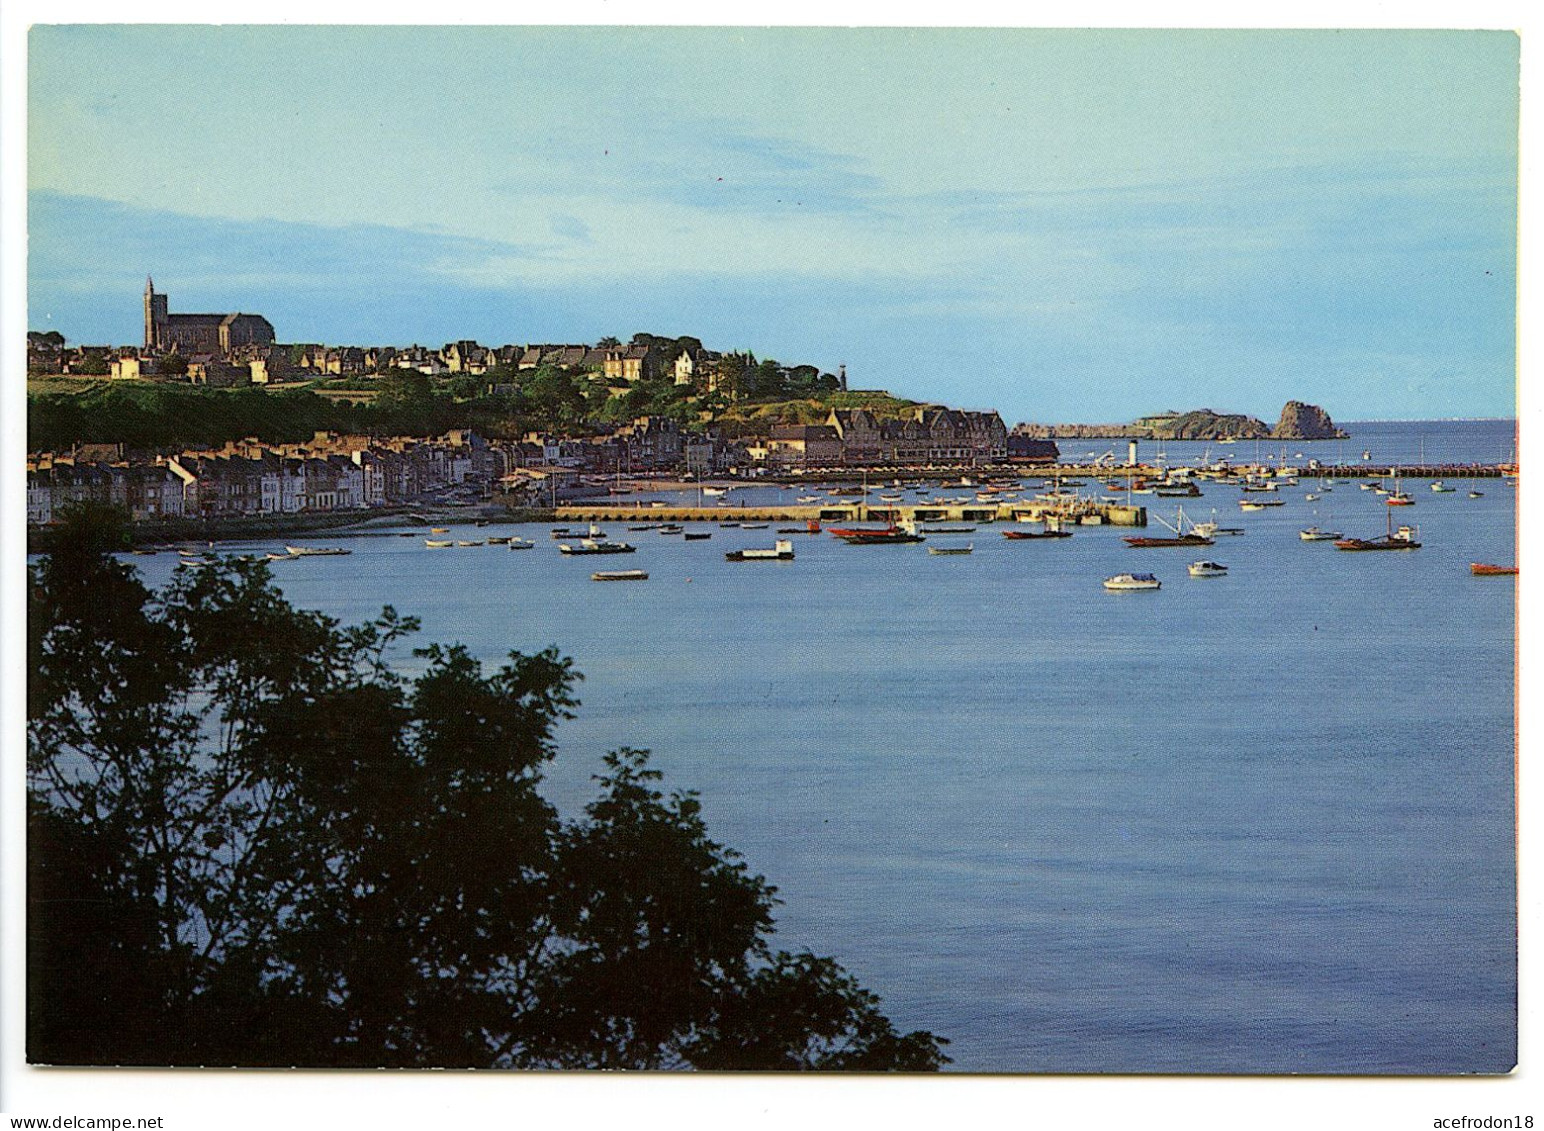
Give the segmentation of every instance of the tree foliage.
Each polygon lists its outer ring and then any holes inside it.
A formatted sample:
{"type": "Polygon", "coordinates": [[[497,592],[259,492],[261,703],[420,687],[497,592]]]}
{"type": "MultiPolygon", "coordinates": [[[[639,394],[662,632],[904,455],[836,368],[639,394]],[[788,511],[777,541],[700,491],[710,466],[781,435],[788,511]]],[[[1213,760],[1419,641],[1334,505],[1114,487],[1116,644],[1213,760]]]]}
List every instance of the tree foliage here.
{"type": "Polygon", "coordinates": [[[940,1040],[925,1032],[898,1033],[866,990],[830,959],[770,948],[775,889],[709,836],[696,795],[662,792],[642,750],[614,751],[582,817],[563,818],[540,792],[544,766],[556,755],[553,725],[576,709],[576,671],[556,651],[516,654],[491,674],[460,646],[423,647],[412,678],[394,667],[417,623],[390,610],[354,628],[289,605],[272,586],[265,564],[232,561],[186,572],[157,593],[109,553],[121,536],[101,513],[81,511],[31,573],[29,615],[28,1055],[35,1062],[86,1064],[567,1067],[924,1070],[945,1064],[940,1040]]]}

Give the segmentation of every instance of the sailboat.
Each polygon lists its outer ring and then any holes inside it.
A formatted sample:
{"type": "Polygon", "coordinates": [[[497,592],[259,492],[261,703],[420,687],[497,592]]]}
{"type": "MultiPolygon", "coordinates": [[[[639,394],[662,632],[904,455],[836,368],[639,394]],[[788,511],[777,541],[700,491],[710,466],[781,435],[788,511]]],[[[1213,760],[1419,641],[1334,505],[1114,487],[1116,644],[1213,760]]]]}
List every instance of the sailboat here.
{"type": "Polygon", "coordinates": [[[1399,470],[1397,465],[1394,469],[1392,490],[1386,495],[1385,502],[1388,506],[1414,506],[1414,498],[1400,490],[1399,481],[1399,470]]]}

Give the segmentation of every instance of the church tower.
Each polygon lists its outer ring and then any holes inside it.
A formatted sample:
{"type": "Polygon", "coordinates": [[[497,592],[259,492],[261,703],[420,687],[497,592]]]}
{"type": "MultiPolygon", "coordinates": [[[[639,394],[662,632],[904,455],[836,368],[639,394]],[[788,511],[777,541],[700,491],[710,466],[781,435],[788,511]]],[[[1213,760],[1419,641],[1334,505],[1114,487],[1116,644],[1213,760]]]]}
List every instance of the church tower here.
{"type": "Polygon", "coordinates": [[[144,296],[144,311],[145,321],[144,344],[146,349],[157,349],[163,345],[165,336],[164,330],[168,322],[168,297],[164,294],[157,294],[154,290],[153,279],[147,276],[147,283],[144,296]]]}

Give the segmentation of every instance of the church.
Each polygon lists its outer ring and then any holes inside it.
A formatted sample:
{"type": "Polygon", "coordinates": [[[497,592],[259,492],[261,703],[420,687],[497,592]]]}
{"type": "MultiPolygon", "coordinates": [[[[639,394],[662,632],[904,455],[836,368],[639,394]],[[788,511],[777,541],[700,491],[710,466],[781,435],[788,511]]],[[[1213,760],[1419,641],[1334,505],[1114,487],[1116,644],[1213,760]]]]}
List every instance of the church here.
{"type": "Polygon", "coordinates": [[[144,300],[145,331],[144,344],[148,352],[176,352],[184,356],[196,354],[217,354],[229,356],[243,347],[255,345],[272,345],[275,341],[274,329],[267,319],[259,315],[242,313],[172,314],[168,312],[168,295],[155,292],[152,278],[147,278],[144,300]]]}

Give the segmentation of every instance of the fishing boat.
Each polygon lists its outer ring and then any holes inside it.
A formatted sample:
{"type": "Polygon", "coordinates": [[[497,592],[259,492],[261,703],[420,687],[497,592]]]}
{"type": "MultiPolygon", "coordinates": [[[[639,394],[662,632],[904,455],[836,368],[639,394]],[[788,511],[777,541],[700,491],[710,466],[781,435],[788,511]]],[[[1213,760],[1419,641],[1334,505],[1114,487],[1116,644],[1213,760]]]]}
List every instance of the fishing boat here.
{"type": "Polygon", "coordinates": [[[297,547],[288,545],[284,548],[292,557],[321,556],[341,556],[351,554],[351,550],[345,548],[329,547],[297,547]]]}
{"type": "Polygon", "coordinates": [[[442,540],[434,539],[425,539],[424,543],[427,548],[436,549],[453,547],[455,540],[446,539],[442,540]]]}
{"type": "Polygon", "coordinates": [[[1131,547],[1142,548],[1212,545],[1213,538],[1195,532],[1193,523],[1188,522],[1182,508],[1179,508],[1175,522],[1171,524],[1157,515],[1159,522],[1173,532],[1171,536],[1126,536],[1122,539],[1131,547]]]}
{"type": "Polygon", "coordinates": [[[742,523],[740,528],[747,530],[760,530],[769,528],[769,523],[762,522],[760,523],[742,523]]]}
{"type": "Polygon", "coordinates": [[[712,537],[711,532],[703,531],[688,531],[683,534],[683,539],[688,541],[695,540],[706,540],[712,537]]]}
{"type": "Polygon", "coordinates": [[[647,571],[635,569],[633,570],[599,571],[592,573],[592,581],[638,581],[647,580],[649,576],[647,571]]]}
{"type": "Polygon", "coordinates": [[[292,559],[295,556],[287,553],[268,552],[264,555],[267,561],[280,561],[292,559]]]}
{"type": "Polygon", "coordinates": [[[487,540],[488,545],[506,545],[510,540],[510,536],[490,536],[487,540]]]}
{"type": "Polygon", "coordinates": [[[778,539],[772,549],[760,548],[750,548],[726,552],[725,559],[732,562],[793,560],[795,556],[792,542],[786,539],[778,539]]]}
{"type": "Polygon", "coordinates": [[[449,528],[431,528],[430,533],[437,534],[449,533],[449,528]]]}
{"type": "Polygon", "coordinates": [[[840,536],[844,542],[855,545],[872,545],[918,543],[925,541],[924,537],[916,531],[915,525],[908,521],[879,530],[871,531],[860,531],[840,536]]]}
{"type": "Polygon", "coordinates": [[[929,555],[943,556],[960,555],[968,555],[973,553],[973,542],[962,546],[928,546],[929,555]]]}
{"type": "Polygon", "coordinates": [[[640,524],[627,526],[626,530],[630,532],[642,532],[654,530],[658,528],[658,524],[640,524]]]}
{"type": "Polygon", "coordinates": [[[1200,578],[1209,578],[1226,576],[1229,568],[1215,561],[1203,560],[1191,563],[1188,567],[1188,572],[1191,577],[1200,578]]]}
{"type": "Polygon", "coordinates": [[[1328,531],[1320,529],[1316,526],[1312,526],[1300,531],[1300,539],[1304,541],[1334,541],[1342,538],[1341,532],[1328,531]]]}
{"type": "Polygon", "coordinates": [[[485,544],[484,540],[458,540],[456,544],[459,547],[474,547],[481,546],[485,544]]]}
{"type": "Polygon", "coordinates": [[[535,545],[534,541],[516,536],[512,536],[508,542],[508,549],[513,550],[519,550],[532,549],[535,545]]]}
{"type": "Polygon", "coordinates": [[[973,533],[977,530],[975,526],[924,525],[920,528],[924,534],[964,534],[973,533]]]}
{"type": "Polygon", "coordinates": [[[1498,565],[1482,563],[1470,563],[1471,574],[1478,576],[1500,576],[1517,575],[1519,571],[1517,566],[1509,567],[1498,565]]]}
{"type": "Polygon", "coordinates": [[[1440,493],[1452,493],[1457,489],[1446,485],[1443,480],[1437,479],[1431,484],[1430,488],[1433,492],[1440,493]]]}
{"type": "Polygon", "coordinates": [[[1252,512],[1259,511],[1271,507],[1279,507],[1284,505],[1284,500],[1257,500],[1239,499],[1240,511],[1252,512]]]}
{"type": "Polygon", "coordinates": [[[843,538],[860,535],[884,533],[894,528],[893,524],[880,527],[865,526],[857,527],[827,527],[826,532],[837,538],[843,538]]]}
{"type": "Polygon", "coordinates": [[[602,539],[586,538],[577,543],[560,543],[559,549],[562,554],[577,556],[634,553],[636,548],[630,544],[623,542],[613,542],[602,539]]]}
{"type": "Polygon", "coordinates": [[[683,533],[684,527],[677,524],[666,523],[658,528],[658,532],[662,535],[675,535],[683,533]]]}
{"type": "Polygon", "coordinates": [[[1421,544],[1416,538],[1416,531],[1412,526],[1402,525],[1396,530],[1391,530],[1382,537],[1371,539],[1350,538],[1338,540],[1333,544],[1339,550],[1356,551],[1403,550],[1419,548],[1421,544]]]}
{"type": "Polygon", "coordinates": [[[1008,529],[1001,532],[1006,539],[1015,541],[1026,540],[1063,539],[1072,537],[1072,531],[1049,527],[1040,531],[1008,529]]]}
{"type": "Polygon", "coordinates": [[[710,497],[721,497],[727,495],[729,488],[716,488],[704,486],[701,490],[703,495],[710,497]]]}
{"type": "Polygon", "coordinates": [[[1484,493],[1477,490],[1472,490],[1468,492],[1468,497],[1473,498],[1482,498],[1484,493]]]}
{"type": "Polygon", "coordinates": [[[1192,523],[1191,529],[1195,533],[1211,539],[1221,535],[1232,536],[1240,536],[1245,534],[1245,528],[1222,528],[1216,519],[1215,507],[1212,512],[1212,519],[1208,521],[1199,523],[1192,523]]]}
{"type": "Polygon", "coordinates": [[[1103,580],[1103,585],[1107,590],[1120,591],[1153,590],[1161,588],[1161,584],[1152,573],[1122,573],[1103,580]]]}

